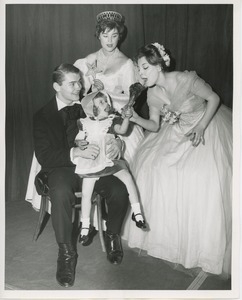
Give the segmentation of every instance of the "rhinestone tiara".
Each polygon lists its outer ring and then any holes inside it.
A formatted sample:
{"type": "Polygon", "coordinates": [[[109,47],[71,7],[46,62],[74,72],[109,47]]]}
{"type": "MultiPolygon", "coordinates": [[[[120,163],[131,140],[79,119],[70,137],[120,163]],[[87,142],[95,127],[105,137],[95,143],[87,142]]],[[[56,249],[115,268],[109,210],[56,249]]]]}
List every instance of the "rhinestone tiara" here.
{"type": "Polygon", "coordinates": [[[104,11],[106,12],[102,12],[98,14],[96,18],[97,20],[97,22],[102,22],[100,21],[106,20],[122,22],[123,17],[122,16],[120,13],[113,11],[104,11]]]}

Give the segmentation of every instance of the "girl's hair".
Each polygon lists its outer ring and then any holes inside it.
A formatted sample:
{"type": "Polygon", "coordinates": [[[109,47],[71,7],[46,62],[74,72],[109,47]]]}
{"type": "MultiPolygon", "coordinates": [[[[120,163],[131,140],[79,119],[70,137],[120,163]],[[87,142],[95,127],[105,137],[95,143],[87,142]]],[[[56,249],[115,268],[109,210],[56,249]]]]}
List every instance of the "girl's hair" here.
{"type": "Polygon", "coordinates": [[[98,22],[96,26],[96,30],[95,35],[98,39],[101,33],[105,32],[106,29],[108,32],[115,28],[116,28],[119,34],[119,39],[122,40],[125,30],[125,26],[123,22],[120,22],[112,20],[103,20],[99,22],[98,22]]]}
{"type": "Polygon", "coordinates": [[[169,71],[170,69],[165,63],[165,62],[158,50],[155,46],[151,44],[147,44],[139,49],[137,54],[134,59],[137,64],[139,58],[145,57],[149,64],[154,65],[160,65],[163,71],[169,71]]]}
{"type": "MultiPolygon", "coordinates": [[[[94,100],[98,98],[101,98],[105,100],[108,105],[108,113],[110,114],[114,113],[114,111],[110,97],[107,93],[102,93],[104,92],[99,91],[93,98],[92,100],[94,104],[94,100]]],[[[97,108],[94,106],[93,105],[93,110],[94,116],[97,116],[98,114],[97,108]]]]}
{"type": "Polygon", "coordinates": [[[98,92],[97,93],[93,98],[92,100],[94,101],[96,99],[100,98],[104,99],[107,103],[109,103],[107,94],[104,93],[100,91],[98,92]]]}

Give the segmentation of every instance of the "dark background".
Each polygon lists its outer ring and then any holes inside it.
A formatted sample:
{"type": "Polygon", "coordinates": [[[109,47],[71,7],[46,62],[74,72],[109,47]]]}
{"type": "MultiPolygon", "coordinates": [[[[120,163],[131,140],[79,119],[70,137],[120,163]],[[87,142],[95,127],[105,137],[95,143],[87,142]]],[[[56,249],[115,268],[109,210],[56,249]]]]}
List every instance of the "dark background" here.
{"type": "Polygon", "coordinates": [[[233,97],[233,5],[211,4],[202,5],[194,4],[165,4],[141,4],[9,4],[6,7],[6,183],[6,201],[24,201],[33,152],[32,125],[33,114],[40,108],[49,101],[54,92],[52,87],[51,76],[54,68],[62,62],[74,63],[74,61],[92,52],[97,51],[100,47],[99,41],[94,37],[95,31],[96,16],[99,12],[107,10],[114,10],[124,14],[128,31],[126,39],[121,46],[121,50],[128,56],[132,58],[140,46],[152,42],[158,42],[170,50],[172,55],[176,60],[176,70],[195,70],[203,79],[209,83],[218,94],[225,105],[232,107],[233,97]]]}

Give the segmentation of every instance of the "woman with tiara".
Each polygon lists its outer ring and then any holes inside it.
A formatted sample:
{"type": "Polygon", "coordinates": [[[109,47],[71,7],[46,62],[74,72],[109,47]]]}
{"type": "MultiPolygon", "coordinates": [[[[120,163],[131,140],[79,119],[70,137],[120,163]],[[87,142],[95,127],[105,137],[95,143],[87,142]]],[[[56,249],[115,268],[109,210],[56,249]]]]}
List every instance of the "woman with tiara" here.
{"type": "Polygon", "coordinates": [[[232,113],[230,109],[220,103],[219,97],[206,82],[193,71],[179,72],[175,71],[169,72],[170,58],[163,46],[157,43],[147,45],[138,50],[137,61],[140,76],[148,88],[147,97],[149,108],[149,120],[144,119],[134,112],[130,120],[146,129],[148,133],[140,145],[131,167],[134,176],[140,193],[140,198],[149,228],[146,232],[138,231],[131,222],[128,240],[129,247],[137,247],[146,251],[150,255],[189,269],[198,270],[214,274],[231,274],[231,234],[232,156],[232,113]]]}
{"type": "MultiPolygon", "coordinates": [[[[96,36],[100,41],[101,45],[101,49],[94,53],[88,55],[87,57],[78,60],[73,64],[78,68],[79,68],[83,75],[84,95],[85,95],[91,91],[93,92],[100,90],[105,89],[112,99],[113,106],[116,111],[121,113],[121,109],[129,102],[129,87],[138,80],[136,79],[134,66],[132,60],[128,58],[118,49],[118,45],[121,41],[125,31],[124,18],[120,13],[112,11],[105,11],[97,15],[96,36]]],[[[143,138],[143,129],[133,123],[128,133],[124,136],[122,138],[125,143],[124,158],[129,164],[131,162],[135,154],[138,145],[143,138]]],[[[86,103],[83,104],[85,112],[92,110],[87,106],[90,104],[86,103]]]]}

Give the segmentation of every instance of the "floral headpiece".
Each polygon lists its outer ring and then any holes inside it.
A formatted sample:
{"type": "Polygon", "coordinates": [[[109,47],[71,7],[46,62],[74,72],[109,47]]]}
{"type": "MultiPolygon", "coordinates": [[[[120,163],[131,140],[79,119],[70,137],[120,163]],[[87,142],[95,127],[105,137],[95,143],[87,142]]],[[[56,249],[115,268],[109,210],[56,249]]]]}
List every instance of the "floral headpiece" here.
{"type": "Polygon", "coordinates": [[[159,43],[156,42],[151,44],[156,47],[162,58],[165,62],[165,65],[169,67],[170,65],[170,56],[166,53],[165,48],[164,46],[159,44],[159,43]]]}
{"type": "Polygon", "coordinates": [[[114,21],[123,22],[124,20],[123,21],[123,17],[120,13],[113,11],[104,11],[106,12],[102,12],[98,14],[96,18],[98,23],[104,20],[114,21]]]}

